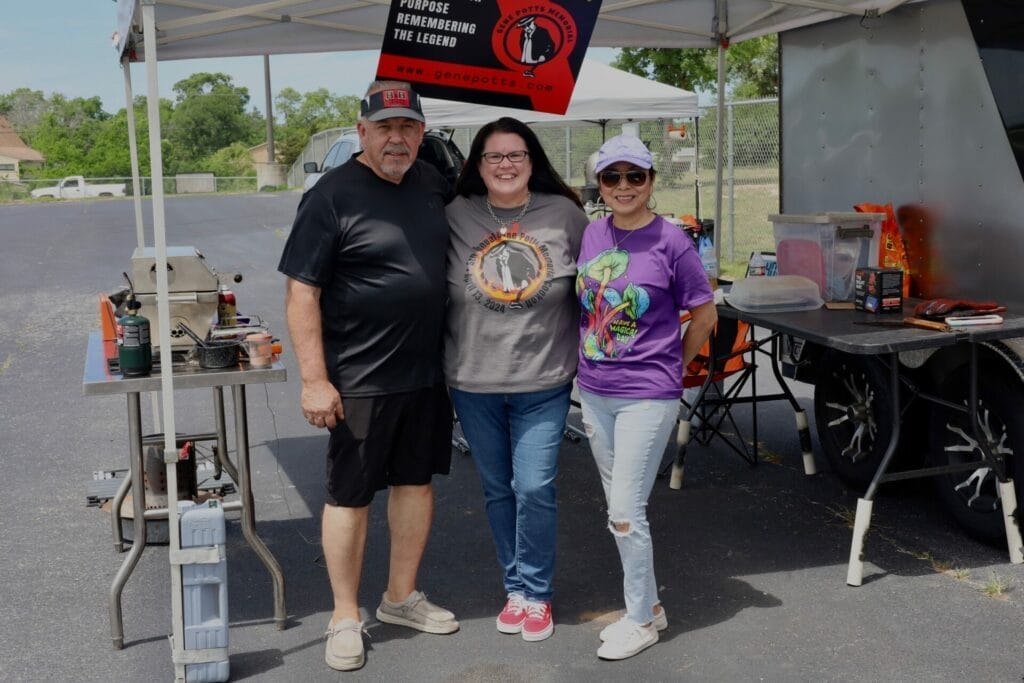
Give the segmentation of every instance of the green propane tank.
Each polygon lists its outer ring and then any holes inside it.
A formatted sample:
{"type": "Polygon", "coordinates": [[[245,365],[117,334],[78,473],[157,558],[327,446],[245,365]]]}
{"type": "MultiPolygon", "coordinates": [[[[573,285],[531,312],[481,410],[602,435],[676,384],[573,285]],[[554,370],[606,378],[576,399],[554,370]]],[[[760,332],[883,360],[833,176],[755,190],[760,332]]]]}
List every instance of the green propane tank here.
{"type": "Polygon", "coordinates": [[[135,299],[133,288],[131,286],[125,306],[128,312],[118,320],[117,340],[118,344],[118,359],[121,372],[124,377],[131,377],[149,376],[152,369],[152,351],[149,319],[137,314],[142,305],[135,299]]]}

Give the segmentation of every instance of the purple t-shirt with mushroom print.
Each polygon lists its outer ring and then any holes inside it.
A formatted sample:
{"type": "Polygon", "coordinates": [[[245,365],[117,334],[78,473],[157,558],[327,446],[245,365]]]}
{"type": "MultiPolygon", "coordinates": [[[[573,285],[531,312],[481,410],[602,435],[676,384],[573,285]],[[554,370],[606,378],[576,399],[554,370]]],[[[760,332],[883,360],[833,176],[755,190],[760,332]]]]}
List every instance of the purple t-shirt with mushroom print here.
{"type": "Polygon", "coordinates": [[[684,231],[659,216],[643,227],[630,231],[615,229],[609,216],[593,222],[586,228],[579,255],[576,289],[581,308],[578,386],[592,393],[609,397],[664,399],[680,398],[682,390],[682,359],[679,313],[712,300],[713,294],[693,242],[684,231]]]}

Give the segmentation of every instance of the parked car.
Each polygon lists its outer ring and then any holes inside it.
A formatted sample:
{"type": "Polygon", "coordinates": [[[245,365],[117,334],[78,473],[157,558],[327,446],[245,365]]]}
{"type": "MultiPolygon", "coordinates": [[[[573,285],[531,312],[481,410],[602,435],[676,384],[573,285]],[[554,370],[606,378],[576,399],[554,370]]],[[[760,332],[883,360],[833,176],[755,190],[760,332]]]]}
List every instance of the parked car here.
{"type": "Polygon", "coordinates": [[[57,186],[39,188],[31,191],[31,197],[36,198],[48,197],[57,199],[95,197],[126,197],[126,183],[96,184],[86,183],[84,176],[68,176],[61,180],[57,186]]]}
{"type": "MultiPolygon", "coordinates": [[[[454,183],[465,162],[465,157],[448,132],[440,130],[428,130],[418,152],[418,158],[433,165],[450,183],[454,183]]],[[[304,191],[311,189],[325,172],[344,163],[361,150],[358,133],[353,129],[342,134],[329,149],[320,165],[315,162],[306,162],[302,168],[307,174],[303,186],[304,191]]]]}

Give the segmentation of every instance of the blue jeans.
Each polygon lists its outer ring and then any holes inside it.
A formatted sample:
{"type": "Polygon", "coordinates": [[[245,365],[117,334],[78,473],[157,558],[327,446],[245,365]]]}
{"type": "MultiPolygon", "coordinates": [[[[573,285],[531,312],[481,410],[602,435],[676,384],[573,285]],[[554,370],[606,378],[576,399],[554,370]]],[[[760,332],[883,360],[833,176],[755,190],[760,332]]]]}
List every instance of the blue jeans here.
{"type": "Polygon", "coordinates": [[[450,389],[452,401],[478,470],[484,492],[486,511],[495,544],[498,561],[503,570],[506,594],[516,593],[535,601],[550,601],[553,593],[552,582],[555,563],[556,528],[556,488],[557,460],[570,402],[571,383],[558,388],[534,392],[503,394],[474,393],[450,389]]]}
{"type": "Polygon", "coordinates": [[[646,508],[663,454],[679,414],[680,404],[677,399],[632,399],[607,397],[579,390],[583,422],[600,475],[608,507],[608,526],[615,539],[624,573],[623,587],[628,619],[639,624],[647,624],[653,620],[653,608],[659,601],[653,561],[653,549],[646,508]]]}

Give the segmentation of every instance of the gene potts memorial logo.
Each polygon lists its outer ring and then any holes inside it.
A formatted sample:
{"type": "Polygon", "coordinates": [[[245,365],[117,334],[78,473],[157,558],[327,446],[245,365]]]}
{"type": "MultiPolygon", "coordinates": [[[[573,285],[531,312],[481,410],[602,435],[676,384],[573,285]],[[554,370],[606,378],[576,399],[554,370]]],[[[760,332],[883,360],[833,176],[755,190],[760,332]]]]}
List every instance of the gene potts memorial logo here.
{"type": "Polygon", "coordinates": [[[535,77],[535,69],[549,63],[556,62],[563,51],[571,51],[577,40],[576,24],[571,15],[557,5],[540,6],[531,5],[502,17],[492,32],[492,48],[500,60],[512,69],[525,67],[521,75],[531,78],[535,77]]]}
{"type": "Polygon", "coordinates": [[[410,81],[422,95],[470,102],[563,114],[567,108],[600,7],[600,1],[576,0],[393,0],[376,77],[410,81]]]}

